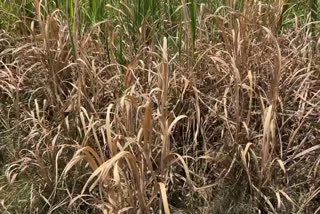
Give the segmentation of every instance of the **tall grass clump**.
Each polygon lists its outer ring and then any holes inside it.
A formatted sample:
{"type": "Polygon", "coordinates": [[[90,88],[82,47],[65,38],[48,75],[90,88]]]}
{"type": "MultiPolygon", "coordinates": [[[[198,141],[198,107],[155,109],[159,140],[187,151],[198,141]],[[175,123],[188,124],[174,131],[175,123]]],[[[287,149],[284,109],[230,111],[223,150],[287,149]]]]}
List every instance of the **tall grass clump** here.
{"type": "Polygon", "coordinates": [[[318,1],[255,1],[159,0],[83,0],[53,1],[41,0],[11,1],[1,0],[0,6],[0,213],[240,213],[319,213],[320,148],[319,144],[320,87],[320,53],[318,1]]]}

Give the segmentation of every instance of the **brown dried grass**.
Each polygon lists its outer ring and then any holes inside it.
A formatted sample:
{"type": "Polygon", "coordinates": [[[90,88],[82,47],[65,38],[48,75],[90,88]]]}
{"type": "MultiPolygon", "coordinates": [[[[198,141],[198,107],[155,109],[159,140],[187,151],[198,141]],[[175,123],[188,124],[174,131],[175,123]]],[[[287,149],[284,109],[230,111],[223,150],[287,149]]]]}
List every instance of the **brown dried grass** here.
{"type": "MultiPolygon", "coordinates": [[[[42,39],[12,38],[5,32],[0,32],[0,132],[2,141],[0,146],[6,165],[1,179],[0,192],[2,209],[6,212],[20,210],[26,213],[52,213],[57,211],[80,213],[154,213],[162,211],[166,213],[226,213],[262,212],[271,213],[318,213],[320,159],[319,154],[319,118],[320,110],[319,53],[314,51],[307,21],[290,32],[280,32],[279,24],[283,18],[284,3],[280,1],[274,4],[249,3],[239,12],[234,4],[219,8],[213,14],[208,6],[202,5],[198,20],[197,37],[190,57],[192,25],[187,3],[183,0],[180,8],[184,22],[184,30],[189,33],[182,44],[181,55],[174,47],[177,40],[173,35],[147,41],[148,20],[144,20],[138,50],[134,52],[130,33],[126,28],[113,26],[111,20],[97,24],[85,33],[76,28],[69,34],[67,26],[58,11],[48,16],[51,21],[46,21],[42,18],[40,1],[34,1],[42,39]],[[107,32],[110,49],[110,59],[106,54],[103,38],[99,32],[107,32]],[[124,62],[119,62],[121,52],[124,62]],[[71,53],[74,44],[76,54],[71,53]],[[29,199],[22,203],[19,198],[29,199]],[[13,198],[19,199],[11,204],[13,198]],[[17,191],[22,188],[24,193],[17,191]]],[[[125,8],[118,11],[121,23],[131,8],[123,3],[125,8]]],[[[75,9],[75,19],[79,18],[75,9]]]]}

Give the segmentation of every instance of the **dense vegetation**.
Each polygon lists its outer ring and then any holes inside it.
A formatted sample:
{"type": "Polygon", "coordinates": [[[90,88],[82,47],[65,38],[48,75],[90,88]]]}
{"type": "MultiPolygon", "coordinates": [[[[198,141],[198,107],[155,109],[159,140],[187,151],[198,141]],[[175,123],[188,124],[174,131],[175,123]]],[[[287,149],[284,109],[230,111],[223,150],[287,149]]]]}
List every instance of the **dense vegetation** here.
{"type": "Polygon", "coordinates": [[[0,213],[7,213],[255,213],[320,213],[320,46],[319,1],[251,0],[166,0],[41,0],[0,0],[0,213]]]}

